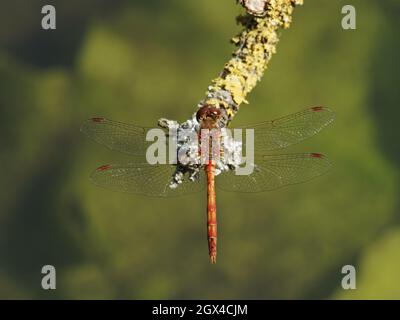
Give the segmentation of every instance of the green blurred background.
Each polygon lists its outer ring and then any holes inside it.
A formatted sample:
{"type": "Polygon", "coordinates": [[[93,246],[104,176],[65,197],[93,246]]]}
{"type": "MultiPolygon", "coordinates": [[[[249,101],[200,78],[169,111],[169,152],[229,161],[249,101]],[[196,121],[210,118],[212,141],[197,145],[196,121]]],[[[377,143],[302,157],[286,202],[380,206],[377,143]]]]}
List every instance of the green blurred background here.
{"type": "Polygon", "coordinates": [[[197,298],[202,299],[231,298],[345,298],[400,298],[399,130],[398,39],[400,2],[396,0],[354,0],[350,1],[305,0],[305,5],[296,9],[292,28],[281,32],[281,42],[265,76],[235,119],[237,125],[272,119],[316,105],[326,105],[337,112],[336,122],[316,137],[289,150],[326,153],[336,165],[329,174],[305,184],[261,194],[239,194],[219,192],[217,197],[219,218],[219,250],[217,266],[209,263],[206,236],[205,193],[174,199],[158,199],[115,193],[91,185],[87,175],[100,164],[129,161],[129,157],[108,150],[86,139],[79,131],[80,124],[86,117],[101,116],[145,126],[154,126],[160,116],[183,121],[191,115],[210,82],[221,70],[234,47],[227,41],[240,30],[233,20],[241,10],[233,0],[213,1],[107,0],[67,1],[7,0],[0,3],[0,152],[2,171],[0,182],[0,298],[143,299],[197,298]],[[54,3],[57,10],[57,31],[41,30],[41,6],[54,3]],[[351,3],[357,8],[357,31],[344,31],[341,27],[341,7],[351,3]],[[341,268],[348,263],[357,267],[357,291],[344,291],[341,287],[341,268]],[[57,268],[57,291],[41,290],[41,267],[50,263],[57,268]]]}

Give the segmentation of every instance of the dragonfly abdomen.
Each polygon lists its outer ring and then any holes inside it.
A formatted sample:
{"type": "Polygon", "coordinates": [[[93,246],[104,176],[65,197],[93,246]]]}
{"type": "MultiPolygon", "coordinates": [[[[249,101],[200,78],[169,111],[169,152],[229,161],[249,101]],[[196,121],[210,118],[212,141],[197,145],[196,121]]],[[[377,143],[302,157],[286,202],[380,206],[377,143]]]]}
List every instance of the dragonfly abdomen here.
{"type": "Polygon", "coordinates": [[[211,263],[216,263],[217,249],[217,227],[216,204],[215,181],[215,165],[213,161],[210,161],[206,166],[205,170],[207,175],[207,233],[209,252],[211,263]]]}

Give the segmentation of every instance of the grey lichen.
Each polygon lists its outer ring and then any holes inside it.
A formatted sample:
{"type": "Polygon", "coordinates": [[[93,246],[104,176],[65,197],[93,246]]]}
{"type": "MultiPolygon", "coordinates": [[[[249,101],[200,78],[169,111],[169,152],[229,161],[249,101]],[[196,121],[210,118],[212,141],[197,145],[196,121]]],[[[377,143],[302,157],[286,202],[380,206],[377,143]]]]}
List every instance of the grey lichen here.
{"type": "MultiPolygon", "coordinates": [[[[180,124],[175,121],[162,118],[158,123],[160,127],[168,130],[169,139],[173,139],[176,146],[176,152],[177,158],[176,169],[171,179],[169,187],[175,189],[182,183],[186,176],[190,181],[196,181],[199,177],[200,170],[208,163],[204,158],[205,154],[200,153],[200,145],[207,144],[211,136],[207,137],[206,133],[201,139],[198,134],[201,128],[195,116],[180,124]],[[206,138],[206,141],[199,140],[206,138]]],[[[223,150],[223,156],[212,158],[215,162],[215,175],[219,175],[223,171],[235,170],[241,165],[242,146],[242,142],[234,139],[232,133],[226,128],[222,128],[219,133],[220,137],[219,144],[219,149],[223,150]]]]}

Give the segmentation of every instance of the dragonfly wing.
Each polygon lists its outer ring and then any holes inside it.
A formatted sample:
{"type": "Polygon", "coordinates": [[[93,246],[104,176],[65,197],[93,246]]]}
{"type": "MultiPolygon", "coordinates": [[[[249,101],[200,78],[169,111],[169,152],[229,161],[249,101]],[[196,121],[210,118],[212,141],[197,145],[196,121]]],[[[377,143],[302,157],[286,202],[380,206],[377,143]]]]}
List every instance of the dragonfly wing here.
{"type": "Polygon", "coordinates": [[[285,186],[304,182],[310,180],[327,172],[331,166],[329,160],[321,154],[312,153],[310,154],[267,155],[255,160],[256,163],[252,174],[248,175],[236,175],[234,171],[224,172],[217,176],[216,181],[216,186],[221,189],[226,191],[243,192],[259,192],[277,189],[285,186]]]}
{"type": "Polygon", "coordinates": [[[110,149],[133,155],[145,155],[147,148],[153,143],[146,141],[146,133],[152,128],[146,128],[114,121],[103,118],[93,118],[85,121],[81,126],[81,131],[94,141],[107,147],[110,149]]]}
{"type": "Polygon", "coordinates": [[[200,171],[200,176],[198,180],[193,182],[189,180],[186,174],[183,181],[175,190],[169,186],[176,167],[171,165],[150,165],[147,163],[130,163],[132,164],[114,165],[108,165],[102,166],[95,170],[90,177],[92,182],[97,185],[104,188],[120,192],[140,194],[157,197],[163,197],[178,196],[198,192],[205,189],[205,178],[203,170],[200,171]]]}
{"type": "Polygon", "coordinates": [[[334,121],[335,116],[334,112],[327,108],[323,107],[313,107],[297,113],[271,121],[247,126],[242,129],[254,129],[254,150],[257,152],[266,152],[281,149],[302,141],[320,132],[325,127],[334,121]]]}

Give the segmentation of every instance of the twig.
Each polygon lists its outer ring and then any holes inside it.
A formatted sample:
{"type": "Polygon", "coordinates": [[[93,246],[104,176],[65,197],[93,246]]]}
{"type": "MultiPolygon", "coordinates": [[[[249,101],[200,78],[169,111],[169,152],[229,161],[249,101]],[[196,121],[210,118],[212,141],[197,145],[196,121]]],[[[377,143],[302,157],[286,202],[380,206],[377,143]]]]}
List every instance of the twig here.
{"type": "Polygon", "coordinates": [[[244,26],[243,31],[231,41],[238,47],[231,59],[225,66],[219,77],[213,80],[206,93],[206,98],[200,102],[199,107],[206,105],[212,105],[227,110],[226,119],[223,119],[223,126],[228,125],[238,111],[239,107],[242,103],[248,103],[246,97],[261,79],[273,54],[276,52],[276,47],[279,40],[277,32],[280,28],[285,29],[289,27],[292,20],[292,14],[295,6],[303,4],[303,0],[238,0],[246,9],[248,13],[244,15],[240,15],[236,20],[244,26]]]}

